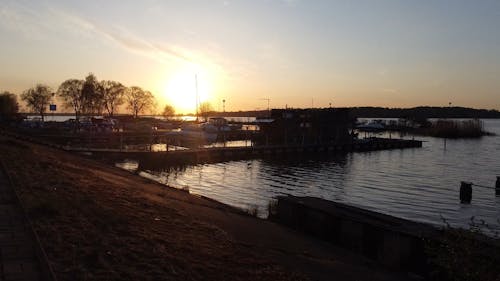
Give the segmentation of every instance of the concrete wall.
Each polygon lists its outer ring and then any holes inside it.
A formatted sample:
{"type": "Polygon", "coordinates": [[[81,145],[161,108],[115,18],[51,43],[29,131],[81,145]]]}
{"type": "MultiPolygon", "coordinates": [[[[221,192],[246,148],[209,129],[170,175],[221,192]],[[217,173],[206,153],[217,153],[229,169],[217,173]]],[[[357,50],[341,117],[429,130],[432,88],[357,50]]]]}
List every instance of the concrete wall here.
{"type": "Polygon", "coordinates": [[[359,253],[393,269],[424,274],[426,271],[426,260],[423,239],[434,231],[428,226],[424,226],[420,224],[352,207],[346,208],[341,204],[315,198],[313,200],[290,196],[279,198],[276,210],[270,217],[271,220],[284,224],[299,231],[310,234],[332,243],[359,253]],[[412,228],[425,228],[420,231],[404,230],[406,222],[412,228]],[[314,203],[319,200],[323,201],[320,207],[314,203]],[[426,233],[425,235],[418,233],[426,233]],[[361,213],[356,210],[361,210],[361,213]]]}

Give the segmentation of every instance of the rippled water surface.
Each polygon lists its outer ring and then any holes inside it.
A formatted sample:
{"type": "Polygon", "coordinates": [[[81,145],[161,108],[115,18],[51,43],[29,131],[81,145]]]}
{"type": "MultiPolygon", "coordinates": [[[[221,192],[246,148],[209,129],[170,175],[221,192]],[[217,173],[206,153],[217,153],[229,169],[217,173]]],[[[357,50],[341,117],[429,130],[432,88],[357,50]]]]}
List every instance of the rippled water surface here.
{"type": "Polygon", "coordinates": [[[497,176],[500,176],[500,120],[484,120],[485,129],[498,135],[476,139],[447,140],[445,148],[444,140],[430,137],[415,137],[425,141],[422,148],[353,153],[319,158],[260,159],[236,161],[180,167],[158,167],[158,171],[142,171],[142,175],[151,177],[163,183],[179,188],[189,187],[190,192],[203,195],[243,209],[258,209],[261,216],[265,216],[269,201],[279,195],[290,194],[300,196],[313,196],[346,203],[404,218],[437,224],[442,224],[442,216],[453,225],[466,225],[472,216],[485,220],[495,228],[499,229],[500,205],[500,197],[496,197],[493,189],[474,187],[472,204],[460,204],[458,197],[460,181],[470,181],[476,184],[493,187],[497,176]]]}

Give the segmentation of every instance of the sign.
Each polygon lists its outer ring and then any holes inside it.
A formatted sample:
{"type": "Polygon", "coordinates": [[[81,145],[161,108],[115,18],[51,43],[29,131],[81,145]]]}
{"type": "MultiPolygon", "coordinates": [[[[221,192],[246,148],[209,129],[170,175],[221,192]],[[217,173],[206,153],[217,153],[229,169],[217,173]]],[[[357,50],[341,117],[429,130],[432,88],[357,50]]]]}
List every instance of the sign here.
{"type": "Polygon", "coordinates": [[[50,111],[56,111],[57,106],[54,104],[50,104],[49,107],[50,111]]]}

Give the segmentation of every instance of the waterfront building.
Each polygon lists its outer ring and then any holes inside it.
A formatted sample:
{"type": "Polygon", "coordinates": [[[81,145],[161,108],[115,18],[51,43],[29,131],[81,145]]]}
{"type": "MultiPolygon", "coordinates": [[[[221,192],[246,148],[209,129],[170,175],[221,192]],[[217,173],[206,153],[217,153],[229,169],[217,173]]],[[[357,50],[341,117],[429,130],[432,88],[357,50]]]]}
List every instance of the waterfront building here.
{"type": "Polygon", "coordinates": [[[268,144],[305,145],[337,143],[346,143],[351,142],[352,138],[349,132],[352,122],[348,108],[323,108],[321,109],[272,109],[270,118],[272,122],[261,124],[262,141],[268,144]]]}

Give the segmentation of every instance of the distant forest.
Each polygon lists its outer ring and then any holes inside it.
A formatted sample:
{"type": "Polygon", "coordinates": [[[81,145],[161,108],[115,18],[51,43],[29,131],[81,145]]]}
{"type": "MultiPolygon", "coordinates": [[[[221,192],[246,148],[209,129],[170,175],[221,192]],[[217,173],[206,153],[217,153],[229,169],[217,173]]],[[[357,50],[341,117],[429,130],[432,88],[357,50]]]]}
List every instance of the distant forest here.
{"type": "MultiPolygon", "coordinates": [[[[438,118],[500,118],[500,111],[496,110],[477,109],[461,107],[438,107],[420,106],[422,107],[406,108],[394,108],[372,107],[351,107],[351,116],[361,118],[406,118],[415,119],[438,118]]],[[[225,112],[224,115],[230,117],[246,117],[251,116],[260,117],[264,117],[268,116],[268,110],[259,110],[257,111],[247,111],[225,112]]]]}
{"type": "Polygon", "coordinates": [[[500,112],[496,110],[477,109],[461,107],[435,107],[421,106],[423,107],[407,108],[393,108],[371,107],[357,107],[351,108],[351,115],[355,117],[364,118],[409,118],[413,119],[436,118],[500,118],[500,112]]]}

